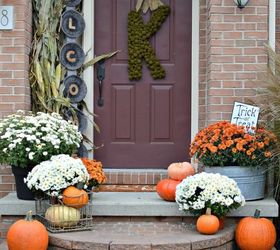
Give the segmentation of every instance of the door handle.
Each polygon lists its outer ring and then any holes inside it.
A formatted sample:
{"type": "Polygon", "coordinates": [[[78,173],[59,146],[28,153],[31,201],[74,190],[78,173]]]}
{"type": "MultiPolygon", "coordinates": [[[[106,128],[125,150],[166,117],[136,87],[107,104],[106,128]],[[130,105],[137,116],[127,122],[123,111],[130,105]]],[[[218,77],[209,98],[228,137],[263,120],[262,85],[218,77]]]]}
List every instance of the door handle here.
{"type": "Polygon", "coordinates": [[[97,103],[98,106],[101,107],[104,105],[104,99],[102,95],[103,95],[103,81],[105,78],[105,71],[104,60],[100,60],[97,64],[97,68],[96,69],[97,73],[96,73],[97,75],[99,91],[99,97],[97,103]]]}

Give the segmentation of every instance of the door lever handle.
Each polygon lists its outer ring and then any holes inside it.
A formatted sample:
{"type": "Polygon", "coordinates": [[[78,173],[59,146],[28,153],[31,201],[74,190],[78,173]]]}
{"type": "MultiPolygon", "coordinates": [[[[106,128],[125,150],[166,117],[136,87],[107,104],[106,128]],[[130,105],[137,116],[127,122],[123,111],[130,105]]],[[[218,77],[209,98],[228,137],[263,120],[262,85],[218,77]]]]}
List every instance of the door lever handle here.
{"type": "Polygon", "coordinates": [[[103,93],[103,81],[105,78],[105,71],[104,60],[100,60],[97,64],[97,69],[96,67],[97,72],[97,76],[99,91],[99,97],[97,103],[98,106],[101,107],[104,105],[104,99],[102,95],[103,93]]]}

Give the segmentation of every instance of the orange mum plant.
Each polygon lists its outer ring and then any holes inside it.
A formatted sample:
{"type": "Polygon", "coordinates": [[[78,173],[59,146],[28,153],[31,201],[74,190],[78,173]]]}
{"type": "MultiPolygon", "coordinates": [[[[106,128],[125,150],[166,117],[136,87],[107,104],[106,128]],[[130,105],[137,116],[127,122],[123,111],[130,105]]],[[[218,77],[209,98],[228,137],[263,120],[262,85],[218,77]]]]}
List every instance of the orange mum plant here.
{"type": "Polygon", "coordinates": [[[105,182],[107,179],[102,167],[102,163],[93,159],[83,158],[81,158],[82,161],[84,165],[85,165],[90,176],[90,178],[87,185],[88,185],[89,188],[92,188],[93,186],[97,186],[96,187],[105,182]]]}
{"type": "Polygon", "coordinates": [[[226,121],[222,121],[211,125],[203,129],[195,136],[194,140],[191,144],[190,151],[190,155],[206,166],[259,166],[263,161],[272,159],[272,150],[274,149],[276,141],[276,137],[273,133],[261,128],[255,129],[255,134],[250,134],[245,131],[243,126],[238,126],[226,121]]]}

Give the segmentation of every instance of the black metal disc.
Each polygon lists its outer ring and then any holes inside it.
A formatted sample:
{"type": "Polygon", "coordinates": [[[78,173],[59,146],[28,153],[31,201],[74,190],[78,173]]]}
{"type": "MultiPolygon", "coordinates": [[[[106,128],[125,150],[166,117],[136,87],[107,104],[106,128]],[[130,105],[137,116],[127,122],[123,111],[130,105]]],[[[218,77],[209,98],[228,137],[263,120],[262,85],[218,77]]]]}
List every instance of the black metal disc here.
{"type": "Polygon", "coordinates": [[[74,7],[78,5],[81,1],[82,0],[64,0],[65,4],[70,7],[74,7]]]}
{"type": "Polygon", "coordinates": [[[72,42],[70,43],[66,43],[62,48],[60,52],[60,60],[63,66],[70,70],[76,70],[80,68],[83,64],[85,59],[85,54],[83,50],[79,44],[72,42]]]}
{"type": "Polygon", "coordinates": [[[69,98],[71,103],[77,103],[83,100],[85,97],[87,93],[87,87],[84,81],[80,77],[75,75],[73,75],[66,77],[64,80],[64,87],[65,87],[63,92],[64,96],[69,98]]]}
{"type": "Polygon", "coordinates": [[[80,13],[74,10],[67,10],[69,11],[65,11],[62,16],[61,27],[66,36],[73,38],[77,38],[83,34],[85,27],[85,23],[84,19],[80,13]]]}

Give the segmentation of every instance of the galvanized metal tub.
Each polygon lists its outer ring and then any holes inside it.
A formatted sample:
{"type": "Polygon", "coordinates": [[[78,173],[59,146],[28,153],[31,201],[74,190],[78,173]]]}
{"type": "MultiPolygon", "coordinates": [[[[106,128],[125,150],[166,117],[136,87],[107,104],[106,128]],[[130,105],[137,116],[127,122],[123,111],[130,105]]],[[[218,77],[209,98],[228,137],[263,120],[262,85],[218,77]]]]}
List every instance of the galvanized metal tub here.
{"type": "Polygon", "coordinates": [[[210,173],[219,173],[223,175],[227,176],[235,180],[243,195],[246,201],[262,199],[264,198],[265,191],[266,171],[264,168],[249,167],[233,166],[227,166],[225,167],[202,167],[201,170],[210,173]]]}

